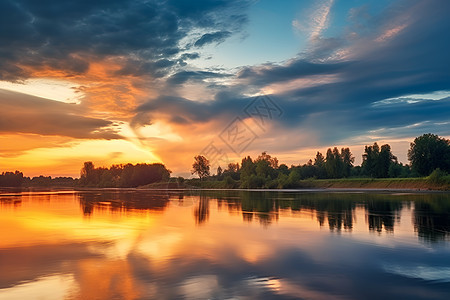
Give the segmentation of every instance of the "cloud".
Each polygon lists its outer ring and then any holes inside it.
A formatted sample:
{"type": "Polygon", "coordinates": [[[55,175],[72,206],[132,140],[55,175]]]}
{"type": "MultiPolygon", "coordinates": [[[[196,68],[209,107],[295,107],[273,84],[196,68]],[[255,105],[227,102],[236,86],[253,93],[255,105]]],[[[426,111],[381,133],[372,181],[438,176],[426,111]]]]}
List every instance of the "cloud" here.
{"type": "Polygon", "coordinates": [[[20,81],[30,77],[68,78],[78,86],[77,91],[83,95],[79,106],[16,95],[17,101],[2,97],[1,132],[24,132],[92,139],[120,138],[112,120],[129,121],[139,141],[151,144],[150,150],[171,158],[177,150],[180,154],[179,161],[200,150],[236,116],[240,116],[254,94],[268,93],[283,110],[282,118],[275,120],[249,149],[295,151],[306,145],[310,147],[345,142],[372,132],[384,132],[388,136],[411,136],[422,134],[424,130],[448,134],[449,99],[443,96],[437,101],[425,101],[426,97],[415,102],[401,101],[379,105],[382,100],[449,90],[450,40],[445,39],[445,33],[450,30],[450,22],[446,14],[450,7],[446,1],[398,1],[378,15],[370,15],[368,9],[352,9],[348,27],[339,36],[323,37],[334,9],[334,1],[322,1],[306,23],[294,22],[294,26],[307,30],[309,37],[308,46],[295,57],[283,63],[268,63],[231,70],[193,68],[186,63],[199,58],[203,54],[201,47],[221,42],[240,31],[247,20],[246,9],[251,1],[204,0],[191,2],[179,0],[157,1],[150,0],[134,1],[92,1],[18,0],[0,2],[0,28],[10,28],[0,32],[0,80],[20,81]],[[146,137],[143,132],[152,124],[157,124],[181,140],[171,141],[163,134],[146,137]]]}
{"type": "Polygon", "coordinates": [[[314,75],[322,75],[339,73],[342,70],[347,67],[352,63],[351,61],[347,62],[316,62],[303,59],[294,59],[284,65],[266,64],[262,66],[252,67],[243,67],[237,75],[238,79],[246,79],[251,84],[260,86],[307,77],[314,75]]]}
{"type": "Polygon", "coordinates": [[[194,44],[195,47],[201,47],[207,44],[216,43],[218,44],[224,42],[226,38],[228,38],[231,34],[231,32],[227,31],[221,31],[213,33],[208,33],[201,36],[194,44]]]}
{"type": "MultiPolygon", "coordinates": [[[[127,63],[122,73],[134,72],[138,75],[145,73],[158,76],[168,73],[171,67],[179,63],[179,54],[185,51],[180,42],[193,31],[207,31],[213,28],[218,32],[205,35],[197,42],[199,46],[212,42],[219,42],[234,31],[238,31],[247,20],[243,13],[248,5],[248,1],[198,1],[194,3],[183,1],[159,1],[153,0],[129,1],[87,1],[47,0],[38,2],[30,0],[7,1],[0,2],[0,27],[9,29],[0,31],[0,80],[19,80],[31,76],[31,70],[46,68],[63,71],[68,74],[82,74],[88,70],[91,62],[111,57],[119,58],[127,63]]],[[[182,59],[188,57],[181,55],[182,59]]]]}
{"type": "Polygon", "coordinates": [[[202,123],[218,119],[228,119],[237,114],[242,112],[243,108],[248,104],[248,99],[236,96],[218,94],[214,100],[204,102],[194,101],[179,97],[163,95],[138,106],[136,110],[137,114],[131,123],[132,125],[141,124],[150,124],[152,118],[168,120],[172,123],[181,124],[189,124],[202,123]]]}
{"type": "Polygon", "coordinates": [[[230,74],[226,74],[207,71],[182,71],[173,75],[169,78],[167,82],[170,84],[182,84],[187,82],[188,81],[203,81],[206,79],[223,78],[233,76],[230,74]]]}
{"type": "Polygon", "coordinates": [[[300,32],[305,32],[309,35],[309,39],[313,41],[319,38],[323,30],[325,30],[328,26],[330,12],[335,0],[328,0],[317,3],[312,12],[309,12],[308,17],[303,16],[302,19],[305,19],[307,21],[301,21],[298,19],[292,20],[292,25],[294,29],[300,32]]]}
{"type": "MultiPolygon", "coordinates": [[[[321,75],[334,75],[334,81],[305,87],[301,86],[287,91],[277,91],[277,96],[281,99],[285,99],[289,108],[283,118],[288,126],[298,126],[306,130],[319,130],[318,134],[323,137],[325,141],[334,142],[368,130],[392,126],[404,126],[429,121],[435,124],[435,131],[445,132],[444,128],[438,124],[449,119],[448,97],[436,102],[427,101],[414,104],[405,103],[382,108],[372,104],[385,99],[411,94],[423,94],[443,90],[450,90],[450,78],[448,74],[450,41],[442,39],[443,32],[450,28],[450,23],[442,6],[450,6],[439,1],[418,1],[404,3],[404,7],[396,6],[379,17],[371,19],[372,32],[355,40],[351,39],[344,42],[348,56],[336,58],[329,53],[345,50],[340,47],[329,47],[328,51],[319,51],[312,47],[309,52],[283,65],[267,65],[243,68],[238,77],[249,84],[262,88],[270,84],[321,75]]],[[[411,130],[410,134],[422,134],[420,126],[411,130]]],[[[338,37],[342,42],[346,37],[338,37]]]]}
{"type": "MultiPolygon", "coordinates": [[[[336,38],[339,43],[329,44],[321,49],[313,48],[284,64],[267,64],[242,68],[237,74],[232,86],[223,87],[222,93],[200,102],[188,100],[181,97],[171,98],[166,96],[151,100],[139,107],[137,115],[147,120],[164,120],[174,125],[187,140],[193,139],[198,140],[199,130],[189,131],[200,124],[208,124],[203,135],[216,136],[232,118],[241,115],[244,107],[250,102],[249,92],[260,91],[271,85],[310,79],[317,83],[305,85],[290,86],[288,90],[277,90],[271,97],[283,110],[282,117],[266,130],[257,143],[261,150],[265,144],[268,149],[282,148],[286,151],[298,149],[305,145],[311,146],[311,132],[317,138],[313,141],[318,146],[349,142],[354,136],[362,136],[372,131],[382,130],[390,137],[410,137],[419,135],[427,131],[448,135],[448,124],[450,113],[450,99],[444,96],[438,101],[417,101],[413,103],[404,102],[382,106],[373,105],[387,99],[412,94],[424,94],[442,90],[450,91],[450,78],[448,74],[450,41],[441,38],[445,28],[450,29],[450,23],[441,2],[418,1],[412,4],[405,2],[402,10],[397,6],[370,20],[373,31],[357,39],[341,36],[336,38]],[[275,144],[271,137],[287,136],[286,142],[275,144]],[[400,30],[388,31],[397,23],[407,24],[400,30]],[[349,54],[344,57],[336,57],[331,54],[346,50],[349,54]],[[377,38],[388,32],[389,36],[380,43],[377,38]],[[387,128],[397,128],[398,132],[392,131],[387,128]],[[330,78],[323,82],[320,78],[330,78]],[[226,94],[227,90],[235,90],[226,94]],[[334,48],[330,45],[340,45],[334,48]]],[[[198,73],[190,74],[181,73],[179,82],[183,82],[190,76],[202,78],[198,73]]]]}
{"type": "Polygon", "coordinates": [[[75,104],[69,104],[28,95],[4,90],[0,90],[0,104],[2,108],[0,112],[0,132],[5,133],[31,133],[45,135],[55,135],[71,137],[81,139],[120,139],[122,138],[118,133],[113,122],[96,118],[84,117],[85,111],[75,104]]]}

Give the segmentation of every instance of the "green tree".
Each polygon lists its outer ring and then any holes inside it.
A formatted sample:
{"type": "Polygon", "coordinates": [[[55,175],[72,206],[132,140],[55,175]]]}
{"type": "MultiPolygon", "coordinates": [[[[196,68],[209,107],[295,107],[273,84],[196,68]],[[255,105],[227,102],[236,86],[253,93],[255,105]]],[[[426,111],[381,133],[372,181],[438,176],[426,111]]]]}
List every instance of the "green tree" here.
{"type": "Polygon", "coordinates": [[[286,164],[282,164],[280,165],[279,165],[278,169],[278,173],[285,174],[283,175],[288,175],[289,173],[289,169],[287,165],[286,164]]]}
{"type": "Polygon", "coordinates": [[[429,133],[418,137],[411,144],[408,153],[408,158],[411,162],[412,169],[421,175],[426,176],[430,174],[434,170],[438,168],[444,171],[450,172],[450,140],[445,139],[433,134],[429,133]]]}
{"type": "Polygon", "coordinates": [[[224,172],[223,170],[223,174],[226,178],[226,176],[230,176],[233,180],[238,180],[240,179],[239,168],[239,163],[229,163],[226,170],[225,168],[224,172]]]}
{"type": "Polygon", "coordinates": [[[365,150],[363,155],[362,156],[363,161],[362,164],[362,168],[364,173],[372,177],[376,177],[376,166],[380,150],[378,145],[376,142],[371,146],[365,146],[365,150]]]}
{"type": "Polygon", "coordinates": [[[275,177],[276,177],[276,170],[278,167],[278,160],[276,157],[272,157],[268,154],[266,152],[262,152],[255,161],[255,171],[257,176],[267,179],[271,179],[275,177]]]}
{"type": "Polygon", "coordinates": [[[391,164],[397,163],[397,158],[392,154],[390,145],[386,144],[379,147],[377,143],[374,143],[373,146],[365,146],[365,151],[363,155],[363,159],[362,168],[364,173],[372,177],[381,178],[385,178],[389,176],[389,171],[391,164]]]}
{"type": "Polygon", "coordinates": [[[342,162],[343,167],[342,174],[345,177],[349,177],[351,173],[351,170],[353,166],[354,160],[355,159],[352,154],[349,148],[342,148],[341,150],[341,154],[340,154],[342,162]]]}
{"type": "Polygon", "coordinates": [[[245,179],[245,178],[249,177],[254,174],[256,175],[255,170],[256,167],[253,161],[250,156],[247,156],[242,159],[240,171],[241,175],[241,179],[245,179]]]}
{"type": "Polygon", "coordinates": [[[318,151],[314,160],[314,165],[316,169],[316,174],[318,178],[325,178],[327,174],[326,172],[325,163],[326,163],[325,158],[322,153],[319,152],[318,151]]]}
{"type": "Polygon", "coordinates": [[[194,160],[192,174],[197,174],[201,180],[204,178],[208,177],[210,174],[210,163],[207,158],[201,155],[199,155],[194,157],[194,160]]]}
{"type": "Polygon", "coordinates": [[[329,148],[327,151],[326,157],[325,168],[327,173],[327,177],[330,178],[341,178],[343,174],[343,166],[344,164],[340,153],[337,147],[334,147],[334,149],[329,148]]]}
{"type": "Polygon", "coordinates": [[[382,145],[380,151],[376,167],[376,173],[377,177],[384,178],[389,177],[389,170],[391,165],[397,163],[397,158],[392,154],[390,145],[386,144],[382,145]]]}

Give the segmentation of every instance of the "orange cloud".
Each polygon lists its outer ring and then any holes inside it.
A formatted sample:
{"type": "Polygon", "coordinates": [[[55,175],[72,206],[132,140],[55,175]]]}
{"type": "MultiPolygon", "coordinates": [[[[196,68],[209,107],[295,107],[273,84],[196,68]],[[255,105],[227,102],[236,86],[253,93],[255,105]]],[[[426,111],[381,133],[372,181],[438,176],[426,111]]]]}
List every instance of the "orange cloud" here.
{"type": "Polygon", "coordinates": [[[83,94],[80,98],[81,103],[90,110],[88,114],[96,117],[113,118],[117,120],[125,120],[133,116],[133,111],[137,104],[156,94],[151,90],[148,84],[151,80],[150,76],[144,76],[138,77],[130,75],[117,75],[123,66],[120,60],[111,58],[100,61],[90,61],[88,70],[85,73],[79,74],[68,73],[60,70],[56,70],[49,67],[34,69],[27,68],[27,72],[34,78],[38,78],[67,79],[77,84],[74,88],[78,93],[83,94]]]}

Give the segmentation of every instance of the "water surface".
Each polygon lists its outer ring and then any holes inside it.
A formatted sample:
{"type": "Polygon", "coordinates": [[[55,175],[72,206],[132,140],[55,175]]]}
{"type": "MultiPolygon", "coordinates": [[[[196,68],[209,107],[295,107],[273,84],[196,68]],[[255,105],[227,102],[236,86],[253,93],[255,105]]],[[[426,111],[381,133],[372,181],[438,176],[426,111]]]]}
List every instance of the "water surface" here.
{"type": "Polygon", "coordinates": [[[450,299],[450,195],[445,193],[339,193],[284,191],[176,191],[94,190],[81,192],[69,191],[38,192],[20,191],[1,191],[0,196],[0,299],[367,299],[450,299]]]}

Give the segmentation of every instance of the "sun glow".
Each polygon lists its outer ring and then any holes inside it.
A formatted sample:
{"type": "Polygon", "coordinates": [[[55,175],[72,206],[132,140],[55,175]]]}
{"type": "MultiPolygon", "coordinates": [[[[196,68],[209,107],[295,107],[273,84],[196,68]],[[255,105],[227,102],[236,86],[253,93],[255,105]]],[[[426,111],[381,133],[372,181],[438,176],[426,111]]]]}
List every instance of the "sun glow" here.
{"type": "Polygon", "coordinates": [[[78,92],[79,85],[71,81],[55,78],[37,78],[35,79],[29,79],[23,82],[14,82],[0,81],[0,89],[4,89],[27,94],[39,97],[68,103],[80,103],[80,98],[84,96],[78,92]]]}
{"type": "Polygon", "coordinates": [[[27,176],[40,176],[45,169],[45,175],[56,176],[68,176],[79,177],[79,172],[82,166],[85,161],[93,161],[96,166],[103,166],[108,167],[113,164],[132,163],[151,163],[160,162],[162,161],[148,149],[146,149],[133,142],[124,140],[75,140],[55,148],[39,148],[28,150],[17,156],[13,157],[0,157],[0,164],[7,170],[15,170],[19,165],[21,171],[27,176]]]}

